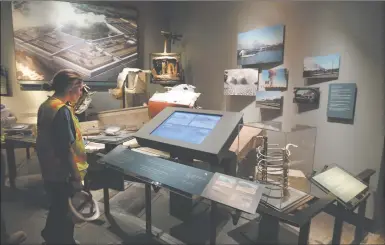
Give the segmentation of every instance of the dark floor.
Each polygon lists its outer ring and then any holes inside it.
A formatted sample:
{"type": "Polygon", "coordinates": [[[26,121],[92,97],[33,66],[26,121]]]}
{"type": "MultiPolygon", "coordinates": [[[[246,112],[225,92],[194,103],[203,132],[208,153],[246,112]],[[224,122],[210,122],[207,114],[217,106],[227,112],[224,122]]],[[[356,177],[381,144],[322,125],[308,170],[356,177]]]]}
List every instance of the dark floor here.
{"type": "MultiPolygon", "coordinates": [[[[168,214],[169,196],[169,191],[162,189],[158,193],[152,192],[152,216],[153,232],[156,238],[150,238],[144,234],[145,226],[144,195],[144,187],[141,183],[128,183],[124,192],[110,191],[111,216],[102,215],[96,222],[84,223],[76,226],[75,238],[83,244],[105,244],[122,242],[136,244],[144,243],[149,244],[174,243],[198,244],[207,243],[209,239],[209,205],[201,201],[194,209],[193,219],[182,221],[168,214]]],[[[40,232],[44,226],[47,213],[47,206],[41,180],[39,168],[35,154],[31,153],[31,159],[27,161],[24,149],[17,150],[18,176],[16,183],[18,190],[2,192],[2,212],[6,221],[8,232],[23,230],[29,235],[26,244],[40,244],[44,241],[40,236],[40,232]]],[[[217,234],[217,244],[251,244],[244,234],[248,230],[253,236],[258,232],[258,216],[243,214],[238,224],[234,227],[228,209],[220,206],[218,215],[217,234]]],[[[313,219],[310,239],[312,244],[326,244],[330,243],[332,228],[333,217],[325,214],[321,214],[313,219]]],[[[296,242],[298,231],[292,227],[282,225],[280,232],[280,241],[287,244],[296,242]]],[[[378,235],[370,234],[366,240],[366,244],[384,244],[384,239],[378,235]]],[[[349,225],[344,225],[343,241],[348,242],[354,231],[349,225]]],[[[103,197],[101,191],[97,191],[92,194],[98,201],[103,212],[103,197]]]]}

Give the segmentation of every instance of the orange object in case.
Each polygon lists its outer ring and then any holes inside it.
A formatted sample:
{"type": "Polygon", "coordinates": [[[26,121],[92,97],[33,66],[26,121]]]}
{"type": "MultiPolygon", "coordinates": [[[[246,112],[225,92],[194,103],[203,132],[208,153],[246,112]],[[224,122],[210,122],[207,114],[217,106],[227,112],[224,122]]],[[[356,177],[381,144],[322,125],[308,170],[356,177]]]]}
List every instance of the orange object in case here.
{"type": "Polygon", "coordinates": [[[189,107],[189,106],[184,105],[176,104],[165,102],[151,101],[150,99],[148,106],[149,117],[152,118],[154,117],[165,108],[168,107],[177,107],[188,108],[192,108],[192,106],[189,107]]]}

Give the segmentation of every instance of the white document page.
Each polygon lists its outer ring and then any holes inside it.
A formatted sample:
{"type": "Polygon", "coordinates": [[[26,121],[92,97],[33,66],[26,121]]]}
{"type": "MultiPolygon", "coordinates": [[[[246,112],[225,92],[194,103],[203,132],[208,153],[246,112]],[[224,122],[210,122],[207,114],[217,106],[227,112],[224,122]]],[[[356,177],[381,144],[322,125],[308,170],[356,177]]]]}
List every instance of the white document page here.
{"type": "Polygon", "coordinates": [[[313,179],[323,186],[332,193],[346,203],[350,201],[365,189],[367,186],[343,170],[337,167],[334,167],[330,169],[313,177],[313,179]]]}

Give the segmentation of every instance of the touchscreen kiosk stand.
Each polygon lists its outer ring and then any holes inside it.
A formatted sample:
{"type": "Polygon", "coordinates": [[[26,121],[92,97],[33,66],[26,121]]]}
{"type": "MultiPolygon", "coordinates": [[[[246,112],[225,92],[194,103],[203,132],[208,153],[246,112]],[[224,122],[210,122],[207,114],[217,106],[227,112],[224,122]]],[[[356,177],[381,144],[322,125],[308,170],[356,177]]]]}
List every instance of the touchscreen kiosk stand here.
{"type": "MultiPolygon", "coordinates": [[[[134,136],[140,145],[167,152],[181,164],[191,165],[194,159],[209,163],[211,167],[215,165],[222,168],[227,175],[235,175],[236,161],[227,160],[237,158],[230,153],[229,149],[236,137],[238,132],[238,126],[243,123],[243,114],[236,112],[229,112],[206,110],[184,108],[172,107],[167,107],[153,118],[150,122],[146,123],[134,136]]],[[[193,206],[193,202],[192,198],[174,194],[170,192],[170,214],[182,220],[188,217],[191,213],[193,206]]]]}

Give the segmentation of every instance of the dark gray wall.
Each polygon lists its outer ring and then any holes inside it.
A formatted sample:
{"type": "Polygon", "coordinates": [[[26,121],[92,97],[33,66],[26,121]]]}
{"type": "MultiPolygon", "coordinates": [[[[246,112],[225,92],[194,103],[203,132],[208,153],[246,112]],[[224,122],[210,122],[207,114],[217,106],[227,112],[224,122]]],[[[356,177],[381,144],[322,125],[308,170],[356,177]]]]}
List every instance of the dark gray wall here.
{"type": "MultiPolygon", "coordinates": [[[[326,164],[338,164],[352,173],[357,173],[367,168],[371,168],[377,171],[369,186],[375,191],[378,187],[383,145],[385,119],[384,115],[385,107],[385,77],[384,68],[385,52],[384,48],[385,40],[382,33],[385,28],[384,2],[308,2],[244,1],[238,2],[180,2],[173,4],[173,15],[170,22],[171,30],[184,34],[183,41],[173,48],[185,54],[188,82],[196,86],[202,94],[200,100],[203,107],[210,109],[225,109],[245,112],[245,121],[259,120],[265,113],[256,108],[253,103],[254,99],[237,96],[223,96],[223,74],[225,69],[236,68],[236,51],[237,33],[257,28],[281,24],[286,24],[284,65],[289,71],[289,89],[284,94],[283,115],[275,115],[276,119],[288,124],[298,123],[317,127],[317,135],[314,168],[319,169],[326,164]],[[338,82],[355,82],[358,88],[354,125],[327,122],[326,112],[328,88],[329,82],[318,84],[321,90],[321,100],[319,109],[298,113],[296,104],[292,102],[293,95],[292,88],[305,85],[302,76],[304,56],[328,55],[338,52],[341,56],[340,76],[338,82]]],[[[368,216],[372,217],[375,203],[372,196],[368,209],[368,216]]]]}

